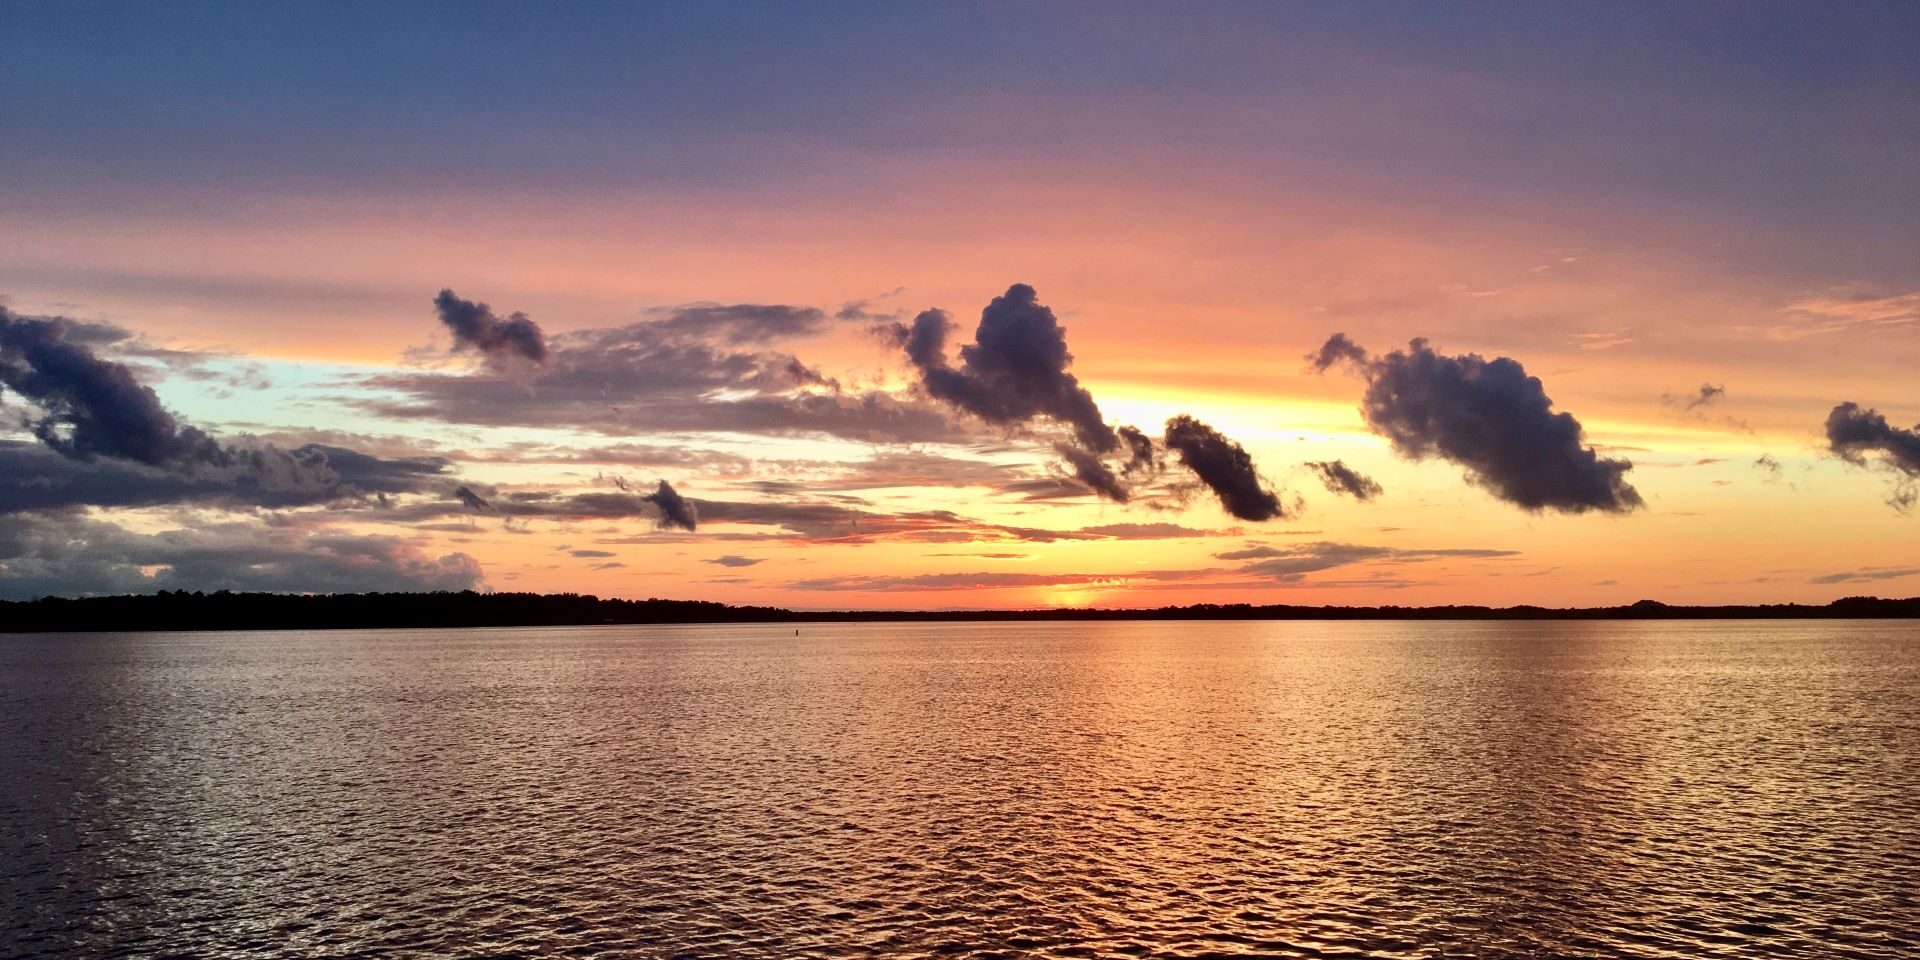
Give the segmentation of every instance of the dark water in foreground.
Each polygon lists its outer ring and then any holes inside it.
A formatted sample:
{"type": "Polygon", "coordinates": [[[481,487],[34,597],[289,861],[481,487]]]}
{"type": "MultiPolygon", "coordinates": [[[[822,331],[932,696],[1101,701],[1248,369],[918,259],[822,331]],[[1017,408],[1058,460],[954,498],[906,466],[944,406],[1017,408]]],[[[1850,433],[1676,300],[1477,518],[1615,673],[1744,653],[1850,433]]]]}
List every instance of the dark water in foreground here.
{"type": "Polygon", "coordinates": [[[729,956],[872,955],[1903,957],[1920,956],[1920,624],[1830,621],[1750,623],[1180,623],[837,625],[577,629],[0,637],[0,955],[344,954],[729,956]]]}

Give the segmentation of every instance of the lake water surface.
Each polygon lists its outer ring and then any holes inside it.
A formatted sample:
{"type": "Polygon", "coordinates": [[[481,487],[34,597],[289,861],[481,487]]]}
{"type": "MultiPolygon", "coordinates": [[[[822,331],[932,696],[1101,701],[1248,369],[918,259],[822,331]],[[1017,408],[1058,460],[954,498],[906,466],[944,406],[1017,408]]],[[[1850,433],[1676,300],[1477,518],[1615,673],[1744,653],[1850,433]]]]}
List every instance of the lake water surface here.
{"type": "Polygon", "coordinates": [[[0,956],[282,955],[1027,956],[1913,957],[1920,954],[1920,624],[1894,622],[1502,623],[1134,622],[768,626],[2,636],[0,649],[0,956]]]}

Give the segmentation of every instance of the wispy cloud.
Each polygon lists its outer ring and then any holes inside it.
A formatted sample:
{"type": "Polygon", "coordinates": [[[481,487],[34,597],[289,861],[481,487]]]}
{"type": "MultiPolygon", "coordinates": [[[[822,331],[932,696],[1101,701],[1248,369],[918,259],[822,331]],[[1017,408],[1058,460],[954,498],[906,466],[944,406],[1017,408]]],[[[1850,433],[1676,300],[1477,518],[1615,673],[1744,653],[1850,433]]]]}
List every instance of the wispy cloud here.
{"type": "Polygon", "coordinates": [[[1880,330],[1904,328],[1920,324],[1920,290],[1890,295],[1825,295],[1803,298],[1790,304],[1781,311],[1785,318],[1782,322],[1758,328],[1767,338],[1779,341],[1793,341],[1808,337],[1858,330],[1880,330]]]}
{"type": "Polygon", "coordinates": [[[1237,569],[1284,583],[1301,582],[1307,574],[1364,563],[1416,563],[1448,559],[1502,559],[1520,556],[1519,551],[1475,548],[1407,549],[1324,541],[1301,544],[1275,545],[1251,544],[1243,548],[1215,553],[1215,559],[1247,562],[1237,569]]]}
{"type": "Polygon", "coordinates": [[[1850,583],[1863,583],[1899,579],[1920,575],[1920,567],[1865,567],[1857,570],[1833,573],[1814,577],[1807,582],[1824,585],[1850,583]]]}

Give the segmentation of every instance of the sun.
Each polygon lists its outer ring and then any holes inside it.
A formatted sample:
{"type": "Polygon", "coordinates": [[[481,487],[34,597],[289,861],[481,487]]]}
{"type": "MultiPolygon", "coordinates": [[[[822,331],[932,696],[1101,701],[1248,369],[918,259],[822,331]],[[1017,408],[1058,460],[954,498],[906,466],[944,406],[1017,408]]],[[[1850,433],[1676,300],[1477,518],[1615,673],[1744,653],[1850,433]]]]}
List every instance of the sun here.
{"type": "Polygon", "coordinates": [[[1057,587],[1046,589],[1040,592],[1040,599],[1045,605],[1061,608],[1068,608],[1092,606],[1096,600],[1104,594],[1102,590],[1083,587],[1057,587]]]}

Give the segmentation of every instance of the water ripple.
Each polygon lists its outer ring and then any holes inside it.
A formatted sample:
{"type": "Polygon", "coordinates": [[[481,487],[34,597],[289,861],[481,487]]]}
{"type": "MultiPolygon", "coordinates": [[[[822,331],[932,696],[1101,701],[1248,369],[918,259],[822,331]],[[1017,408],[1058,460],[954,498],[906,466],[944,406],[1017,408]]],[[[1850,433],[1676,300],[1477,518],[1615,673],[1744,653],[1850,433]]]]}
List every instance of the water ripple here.
{"type": "Polygon", "coordinates": [[[797,638],[763,627],[8,637],[0,640],[0,956],[285,955],[927,957],[1915,957],[1920,940],[1920,628],[1896,623],[1425,624],[1237,623],[820,625],[797,638]]]}

